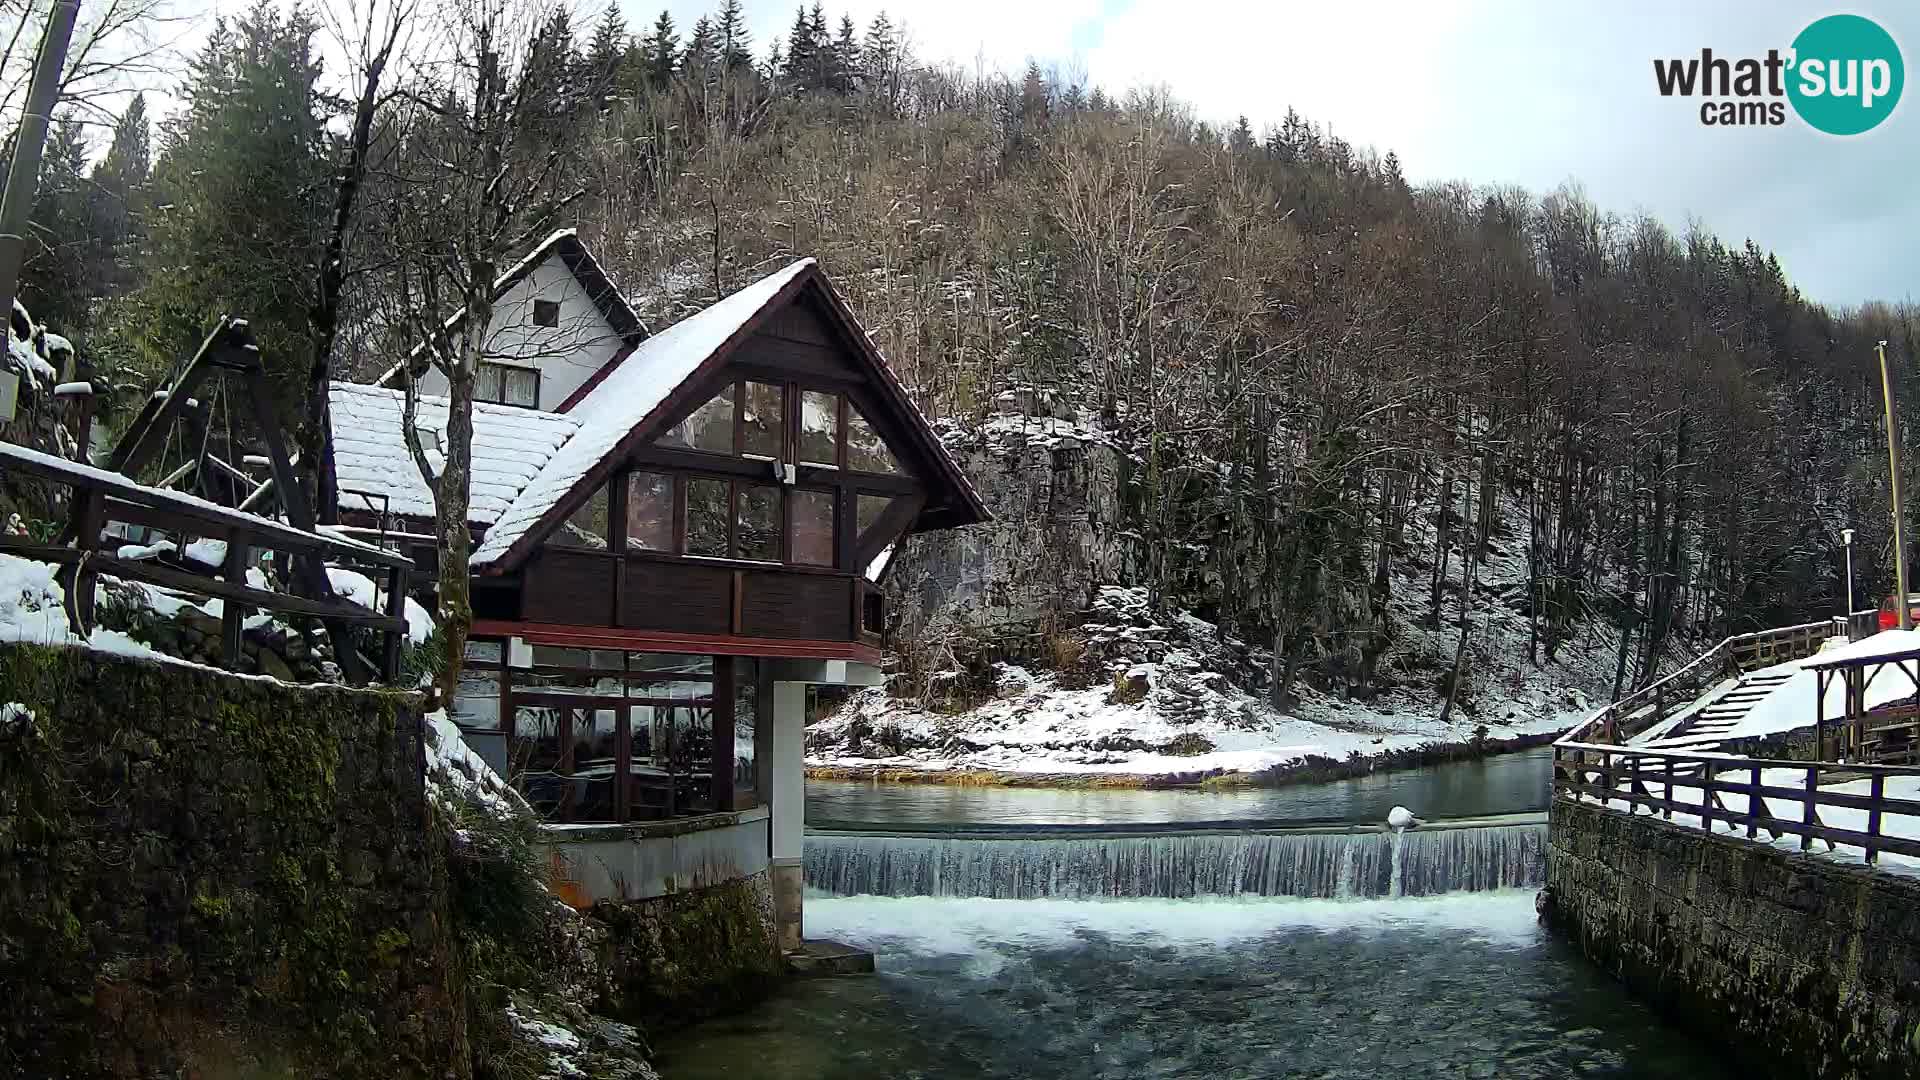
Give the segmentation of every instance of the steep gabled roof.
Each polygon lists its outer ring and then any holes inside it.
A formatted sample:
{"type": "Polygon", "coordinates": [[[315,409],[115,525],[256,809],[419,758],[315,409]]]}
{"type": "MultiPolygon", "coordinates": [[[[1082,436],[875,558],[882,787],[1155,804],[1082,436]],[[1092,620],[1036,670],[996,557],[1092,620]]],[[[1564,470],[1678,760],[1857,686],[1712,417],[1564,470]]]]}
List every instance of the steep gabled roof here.
{"type": "Polygon", "coordinates": [[[639,344],[620,362],[610,362],[596,385],[565,414],[580,421],[580,429],[503,512],[472,557],[474,566],[501,573],[517,564],[559,520],[579,492],[601,482],[635,446],[652,435],[666,417],[689,403],[683,399],[700,388],[704,376],[725,364],[736,347],[754,333],[770,315],[808,291],[820,301],[846,342],[869,370],[876,391],[908,422],[903,425],[919,457],[933,464],[935,475],[926,477],[935,499],[921,518],[920,527],[951,527],[985,521],[990,517],[980,499],[813,260],[805,258],[767,276],[639,344]]]}
{"type": "MultiPolygon", "coordinates": [[[[436,504],[406,446],[403,432],[404,395],[399,391],[369,385],[335,382],[328,384],[334,465],[340,510],[384,510],[409,516],[433,518],[436,504]],[[386,502],[368,502],[355,493],[386,495],[386,502]]],[[[475,403],[469,523],[490,526],[580,427],[576,418],[513,407],[475,403]]],[[[422,395],[418,402],[417,425],[425,432],[444,432],[448,407],[447,398],[422,395]]],[[[435,437],[425,434],[430,461],[435,457],[435,437]]]]}
{"type": "MultiPolygon", "coordinates": [[[[521,260],[496,279],[491,299],[497,301],[552,257],[558,257],[573,275],[615,333],[624,343],[623,355],[646,339],[649,333],[636,313],[580,239],[573,228],[555,231],[528,252],[521,260]]],[[[416,372],[424,367],[426,343],[421,341],[412,348],[405,359],[383,373],[376,382],[383,386],[391,385],[399,375],[403,364],[414,363],[416,372]]],[[[446,319],[442,329],[449,335],[456,334],[465,321],[467,312],[463,309],[446,319]]]]}

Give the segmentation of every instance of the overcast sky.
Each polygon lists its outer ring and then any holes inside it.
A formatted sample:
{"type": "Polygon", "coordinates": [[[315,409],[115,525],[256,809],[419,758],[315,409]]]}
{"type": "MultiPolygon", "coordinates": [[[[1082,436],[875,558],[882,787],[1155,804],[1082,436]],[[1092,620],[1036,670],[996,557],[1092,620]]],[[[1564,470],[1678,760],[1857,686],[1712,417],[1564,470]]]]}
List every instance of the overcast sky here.
{"type": "MultiPolygon", "coordinates": [[[[1029,58],[1080,70],[1109,91],[1163,82],[1207,119],[1226,123],[1244,112],[1258,129],[1280,119],[1289,105],[1355,144],[1398,152],[1409,179],[1522,185],[1539,192],[1574,178],[1601,207],[1624,214],[1645,209],[1678,229],[1694,218],[1734,245],[1749,237],[1778,254],[1789,275],[1812,298],[1836,305],[1920,297],[1920,91],[1909,92],[1892,117],[1870,134],[1843,139],[1821,135],[1790,117],[1787,126],[1718,129],[1700,125],[1696,102],[1660,98],[1653,81],[1652,59],[1696,55],[1704,45],[1734,58],[1787,47],[1808,21],[1843,10],[1874,18],[1901,42],[1910,69],[1920,58],[1920,4],[1879,0],[1834,7],[1778,0],[1563,3],[1340,0],[1227,3],[1216,0],[845,0],[826,5],[831,19],[850,12],[862,26],[881,7],[909,28],[918,55],[1019,72],[1029,58]]],[[[748,0],[757,54],[792,24],[793,5],[748,0]]],[[[682,30],[718,4],[675,0],[668,6],[682,30]]],[[[658,14],[657,0],[622,0],[636,33],[658,14]]]]}

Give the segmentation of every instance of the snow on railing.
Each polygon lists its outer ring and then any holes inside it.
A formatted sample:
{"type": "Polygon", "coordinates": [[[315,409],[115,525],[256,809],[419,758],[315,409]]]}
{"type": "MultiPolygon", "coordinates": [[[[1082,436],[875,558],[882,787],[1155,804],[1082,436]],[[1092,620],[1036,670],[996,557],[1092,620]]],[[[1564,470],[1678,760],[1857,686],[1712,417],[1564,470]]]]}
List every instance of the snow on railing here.
{"type": "Polygon", "coordinates": [[[1637,814],[1643,809],[1673,823],[1755,840],[1764,831],[1773,845],[1797,836],[1799,850],[1810,850],[1817,840],[1838,856],[1859,855],[1867,864],[1878,864],[1882,852],[1920,863],[1920,767],[1734,757],[1723,753],[1568,742],[1563,739],[1554,748],[1553,789],[1555,797],[1637,814]]]}

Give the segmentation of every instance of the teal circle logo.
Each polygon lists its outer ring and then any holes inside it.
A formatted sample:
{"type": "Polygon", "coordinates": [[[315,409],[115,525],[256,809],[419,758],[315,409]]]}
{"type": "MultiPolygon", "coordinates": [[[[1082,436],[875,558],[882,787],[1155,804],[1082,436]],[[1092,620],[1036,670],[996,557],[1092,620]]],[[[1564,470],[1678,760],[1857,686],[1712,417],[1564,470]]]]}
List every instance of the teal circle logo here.
{"type": "Polygon", "coordinates": [[[1787,89],[1789,99],[1799,116],[1817,130],[1834,135],[1856,135],[1872,130],[1894,112],[1904,86],[1904,67],[1900,51],[1892,36],[1876,22],[1858,15],[1840,14],[1824,17],[1805,27],[1793,41],[1792,69],[1787,89]]]}

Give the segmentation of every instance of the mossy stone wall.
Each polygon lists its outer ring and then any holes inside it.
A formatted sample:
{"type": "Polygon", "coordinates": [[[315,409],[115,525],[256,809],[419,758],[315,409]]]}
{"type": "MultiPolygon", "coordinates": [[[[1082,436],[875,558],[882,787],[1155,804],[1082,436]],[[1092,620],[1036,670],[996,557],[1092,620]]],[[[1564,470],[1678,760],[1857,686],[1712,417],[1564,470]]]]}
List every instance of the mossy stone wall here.
{"type": "Polygon", "coordinates": [[[449,976],[444,850],[423,785],[423,734],[416,697],[404,693],[290,685],[71,649],[0,643],[0,980],[10,999],[0,1014],[0,1075],[83,1077],[462,1077],[467,1073],[463,1013],[449,976]]]}
{"type": "Polygon", "coordinates": [[[644,900],[597,903],[587,914],[607,927],[614,1012],[650,1031],[667,1030],[749,1005],[763,998],[784,974],[784,962],[776,944],[771,891],[766,871],[708,887],[682,891],[644,900]]]}
{"type": "Polygon", "coordinates": [[[1896,869],[1873,870],[1616,811],[1556,798],[1551,805],[1547,884],[1542,913],[1592,961],[1678,1024],[1722,1042],[1759,1075],[1853,1080],[1920,1076],[1920,879],[1896,869]]]}

